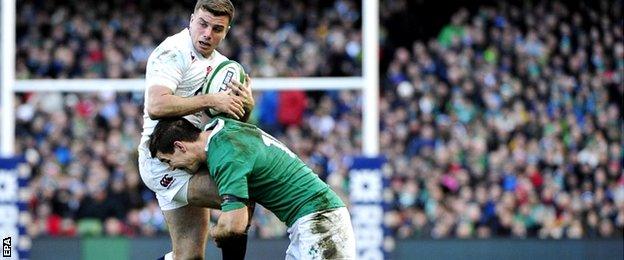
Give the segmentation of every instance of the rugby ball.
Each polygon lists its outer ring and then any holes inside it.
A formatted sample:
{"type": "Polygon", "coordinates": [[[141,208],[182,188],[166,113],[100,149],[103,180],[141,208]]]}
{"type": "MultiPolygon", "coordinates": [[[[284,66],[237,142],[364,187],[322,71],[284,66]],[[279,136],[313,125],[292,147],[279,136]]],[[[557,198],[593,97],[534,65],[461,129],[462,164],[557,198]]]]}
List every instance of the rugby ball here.
{"type": "MultiPolygon", "coordinates": [[[[214,69],[206,82],[202,88],[201,93],[204,94],[210,94],[217,93],[222,91],[226,91],[228,88],[227,84],[233,80],[244,83],[245,77],[245,72],[242,66],[237,62],[232,60],[228,60],[222,62],[214,69]]],[[[208,115],[212,117],[216,115],[218,111],[211,109],[205,111],[208,115]]]]}

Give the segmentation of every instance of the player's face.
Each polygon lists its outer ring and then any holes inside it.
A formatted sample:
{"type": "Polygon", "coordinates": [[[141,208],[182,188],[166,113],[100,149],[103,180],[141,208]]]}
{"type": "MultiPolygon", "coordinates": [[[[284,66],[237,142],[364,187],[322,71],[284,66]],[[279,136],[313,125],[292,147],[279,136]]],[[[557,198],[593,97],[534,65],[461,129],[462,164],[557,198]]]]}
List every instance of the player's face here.
{"type": "Polygon", "coordinates": [[[199,9],[191,15],[189,27],[190,33],[194,48],[201,54],[206,57],[212,54],[213,50],[218,46],[227,33],[229,26],[229,20],[228,16],[215,16],[208,11],[199,9]]]}
{"type": "Polygon", "coordinates": [[[182,149],[175,147],[173,154],[166,154],[161,152],[157,152],[156,157],[162,162],[168,164],[171,170],[179,169],[187,171],[190,173],[193,173],[197,171],[200,165],[200,159],[196,158],[189,152],[182,149]]]}

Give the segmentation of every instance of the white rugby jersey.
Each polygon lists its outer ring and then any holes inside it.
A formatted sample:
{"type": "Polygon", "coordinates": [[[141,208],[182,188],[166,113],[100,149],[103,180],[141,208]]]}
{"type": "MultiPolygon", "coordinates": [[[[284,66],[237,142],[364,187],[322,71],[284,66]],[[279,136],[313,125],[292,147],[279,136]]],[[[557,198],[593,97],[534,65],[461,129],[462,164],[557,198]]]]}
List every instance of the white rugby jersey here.
{"type": "MultiPolygon", "coordinates": [[[[158,121],[150,119],[147,110],[147,100],[149,87],[153,85],[162,85],[171,89],[176,96],[185,97],[189,97],[194,96],[196,92],[200,90],[202,86],[208,78],[208,74],[219,64],[228,59],[217,51],[213,51],[210,57],[205,58],[194,49],[188,28],[180,32],[164,40],[150,55],[147,63],[146,72],[146,76],[143,131],[141,143],[144,144],[149,137],[158,121]]],[[[206,124],[206,119],[201,111],[184,117],[200,129],[206,124]]]]}

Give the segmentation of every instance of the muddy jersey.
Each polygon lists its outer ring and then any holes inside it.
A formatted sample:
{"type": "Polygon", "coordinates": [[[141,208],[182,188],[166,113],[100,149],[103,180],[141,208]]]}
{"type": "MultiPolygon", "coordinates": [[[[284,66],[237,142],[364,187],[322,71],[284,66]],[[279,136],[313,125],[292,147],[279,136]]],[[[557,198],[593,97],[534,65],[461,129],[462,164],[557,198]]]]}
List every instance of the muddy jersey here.
{"type": "MultiPolygon", "coordinates": [[[[207,163],[209,171],[216,183],[219,191],[219,195],[232,195],[240,198],[253,200],[274,213],[279,219],[290,227],[296,220],[303,216],[311,213],[345,206],[339,197],[301,160],[278,140],[253,125],[218,116],[206,126],[205,130],[212,130],[206,145],[207,163]]],[[[245,206],[243,202],[223,202],[222,211],[229,211],[241,208],[245,206]]]]}

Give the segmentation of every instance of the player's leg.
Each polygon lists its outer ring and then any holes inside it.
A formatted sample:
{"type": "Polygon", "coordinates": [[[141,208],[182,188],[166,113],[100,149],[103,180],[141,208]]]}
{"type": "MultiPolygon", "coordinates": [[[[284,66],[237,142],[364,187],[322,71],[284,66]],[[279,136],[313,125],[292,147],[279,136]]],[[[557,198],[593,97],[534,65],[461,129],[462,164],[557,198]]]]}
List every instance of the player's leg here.
{"type": "Polygon", "coordinates": [[[146,186],[156,193],[156,197],[163,213],[169,230],[175,259],[203,259],[207,237],[209,233],[209,210],[202,207],[219,207],[221,200],[209,202],[210,198],[215,199],[216,189],[209,177],[204,174],[200,177],[181,170],[172,170],[165,164],[156,159],[149,157],[149,153],[143,149],[139,149],[139,171],[146,186]],[[193,203],[189,206],[189,189],[192,194],[191,198],[193,203]],[[203,192],[203,197],[196,194],[203,192]],[[202,189],[201,185],[206,185],[202,189]]]}
{"type": "Polygon", "coordinates": [[[211,177],[205,172],[201,172],[193,175],[188,179],[188,183],[176,193],[173,199],[173,203],[177,203],[186,201],[189,205],[169,210],[162,210],[169,230],[172,243],[173,259],[204,259],[205,253],[205,248],[209,232],[209,208],[220,208],[221,199],[218,195],[217,189],[211,177]]]}
{"type": "Polygon", "coordinates": [[[209,228],[209,209],[187,205],[183,207],[171,210],[163,211],[169,230],[170,236],[172,241],[173,253],[174,259],[204,259],[205,249],[209,228]]]}
{"type": "Polygon", "coordinates": [[[221,207],[222,200],[218,193],[218,190],[214,181],[207,171],[200,170],[200,172],[192,176],[189,181],[188,188],[186,194],[186,199],[189,205],[200,207],[205,207],[209,208],[220,209],[221,207]]]}
{"type": "MultiPolygon", "coordinates": [[[[200,168],[200,171],[196,174],[192,176],[189,182],[186,198],[189,205],[200,207],[204,207],[216,209],[220,209],[222,200],[218,193],[218,189],[214,181],[207,171],[200,168]]],[[[247,205],[249,212],[249,221],[252,218],[255,207],[255,202],[251,201],[247,205]]]]}

